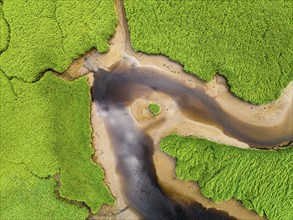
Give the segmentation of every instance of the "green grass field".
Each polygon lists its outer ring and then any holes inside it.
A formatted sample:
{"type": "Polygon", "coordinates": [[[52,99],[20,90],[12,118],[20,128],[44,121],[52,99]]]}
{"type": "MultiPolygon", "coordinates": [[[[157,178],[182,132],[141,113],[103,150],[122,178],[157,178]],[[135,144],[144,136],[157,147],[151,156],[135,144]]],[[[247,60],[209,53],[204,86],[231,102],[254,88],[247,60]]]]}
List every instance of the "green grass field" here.
{"type": "MultiPolygon", "coordinates": [[[[25,173],[19,177],[19,183],[12,185],[5,178],[1,180],[2,187],[1,200],[1,210],[4,219],[8,218],[13,210],[23,210],[22,216],[30,216],[30,213],[34,213],[35,204],[43,191],[48,197],[48,202],[61,208],[63,203],[57,200],[52,188],[56,183],[53,178],[43,179],[58,174],[60,178],[61,187],[59,192],[62,197],[70,200],[81,201],[88,205],[94,213],[98,211],[103,203],[113,204],[114,200],[103,181],[104,177],[103,170],[90,159],[93,153],[91,145],[90,110],[90,99],[89,88],[86,78],[82,78],[73,82],[68,82],[54,76],[50,73],[46,73],[42,79],[35,83],[25,83],[17,79],[9,80],[2,72],[0,80],[1,94],[0,116],[1,126],[1,161],[5,161],[6,166],[1,167],[1,171],[9,176],[18,178],[18,172],[12,173],[12,169],[9,164],[16,169],[26,169],[25,173]],[[20,183],[25,182],[26,178],[32,181],[32,186],[37,187],[37,182],[42,183],[36,194],[32,193],[29,200],[21,192],[7,200],[7,193],[11,191],[33,190],[25,188],[30,185],[20,183]]],[[[73,213],[79,212],[84,215],[84,211],[79,211],[69,207],[73,213]]],[[[43,214],[45,217],[48,210],[44,210],[37,215],[43,214]]],[[[44,204],[39,205],[44,207],[46,200],[41,200],[44,204]]]]}
{"type": "Polygon", "coordinates": [[[1,206],[0,218],[4,220],[9,219],[66,219],[70,220],[75,219],[77,220],[84,219],[88,216],[88,210],[84,207],[73,205],[66,201],[58,198],[56,191],[56,182],[53,177],[47,178],[43,178],[36,176],[28,170],[24,164],[15,164],[2,158],[1,157],[0,182],[1,206]]]}
{"type": "MultiPolygon", "coordinates": [[[[114,5],[114,1],[104,0],[89,0],[85,1],[79,0],[68,1],[60,0],[50,0],[8,1],[4,1],[3,10],[5,18],[10,27],[10,39],[8,48],[0,55],[0,66],[7,76],[20,78],[27,82],[36,81],[45,70],[52,69],[58,72],[63,72],[73,60],[91,49],[95,47],[101,52],[106,52],[108,49],[108,40],[114,32],[117,20],[114,5]]],[[[5,47],[5,28],[2,36],[2,26],[5,26],[3,19],[0,19],[1,31],[1,40],[0,49],[5,47]]]]}
{"type": "Polygon", "coordinates": [[[242,149],[230,146],[215,143],[207,140],[189,137],[181,137],[177,135],[170,135],[161,140],[160,146],[162,150],[176,159],[176,174],[181,179],[198,181],[201,191],[205,197],[209,198],[218,203],[234,198],[241,201],[246,208],[254,210],[261,216],[265,214],[268,219],[276,219],[289,220],[293,219],[293,214],[292,210],[293,204],[293,148],[283,150],[269,151],[263,151],[251,149],[242,149]]]}
{"type": "Polygon", "coordinates": [[[0,3],[0,28],[1,32],[0,37],[0,53],[6,49],[7,49],[9,36],[9,28],[7,23],[3,15],[3,5],[4,4],[0,3]]]}
{"type": "Polygon", "coordinates": [[[1,189],[0,193],[1,213],[1,219],[85,219],[89,213],[88,207],[94,213],[98,211],[102,204],[114,204],[114,199],[104,183],[104,175],[102,169],[91,161],[93,150],[91,144],[90,111],[90,93],[86,78],[82,78],[70,83],[54,76],[45,70],[53,69],[58,72],[63,72],[73,60],[94,47],[103,52],[108,51],[108,40],[114,32],[117,19],[114,6],[114,2],[105,0],[76,1],[49,0],[9,1],[5,0],[0,2],[0,91],[1,177],[1,189]]]}
{"type": "Polygon", "coordinates": [[[135,50],[151,54],[162,54],[182,64],[187,72],[190,72],[207,81],[211,80],[215,73],[218,72],[226,77],[233,93],[242,99],[257,104],[261,104],[272,101],[280,96],[281,90],[287,86],[289,82],[293,80],[293,64],[292,60],[293,54],[293,27],[292,23],[293,1],[283,0],[271,1],[267,0],[261,1],[203,1],[199,0],[185,1],[129,0],[125,0],[124,4],[131,36],[131,43],[135,50]]]}

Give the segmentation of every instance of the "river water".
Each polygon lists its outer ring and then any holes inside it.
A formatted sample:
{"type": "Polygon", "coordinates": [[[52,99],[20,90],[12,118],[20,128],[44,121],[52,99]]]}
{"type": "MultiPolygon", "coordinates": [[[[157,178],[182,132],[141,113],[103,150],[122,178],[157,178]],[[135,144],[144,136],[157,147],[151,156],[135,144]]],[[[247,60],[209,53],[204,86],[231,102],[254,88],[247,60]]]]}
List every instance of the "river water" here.
{"type": "Polygon", "coordinates": [[[117,171],[120,176],[122,187],[129,205],[144,219],[233,219],[227,213],[221,212],[214,209],[207,209],[199,204],[181,204],[170,199],[163,191],[158,182],[153,160],[154,147],[152,138],[140,127],[137,126],[127,107],[137,99],[146,96],[154,91],[162,92],[170,96],[177,104],[181,112],[189,119],[216,127],[220,129],[227,135],[249,144],[251,147],[264,148],[268,148],[285,142],[292,141],[291,133],[286,134],[286,132],[281,136],[271,129],[248,124],[228,114],[210,97],[202,90],[198,88],[191,88],[177,81],[162,75],[153,68],[131,65],[125,66],[121,65],[108,72],[102,69],[95,71],[92,92],[93,101],[96,105],[98,113],[105,123],[108,134],[110,138],[113,152],[115,152],[117,161],[117,171]]]}

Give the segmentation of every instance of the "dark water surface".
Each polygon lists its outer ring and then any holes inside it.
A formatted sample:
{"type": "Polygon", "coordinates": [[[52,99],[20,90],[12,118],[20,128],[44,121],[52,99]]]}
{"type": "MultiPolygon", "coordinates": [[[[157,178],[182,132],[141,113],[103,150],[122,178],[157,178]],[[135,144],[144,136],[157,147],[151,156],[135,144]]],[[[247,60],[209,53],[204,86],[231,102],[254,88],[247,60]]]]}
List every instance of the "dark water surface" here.
{"type": "Polygon", "coordinates": [[[159,74],[150,69],[140,67],[133,68],[119,67],[110,72],[103,70],[95,71],[92,93],[93,100],[97,107],[99,115],[102,117],[112,144],[112,150],[115,152],[117,160],[117,170],[122,181],[123,190],[130,206],[144,219],[234,219],[226,213],[218,211],[214,209],[207,209],[199,204],[184,205],[174,201],[167,197],[159,185],[157,178],[152,156],[154,152],[153,140],[145,131],[137,127],[126,106],[141,97],[145,96],[153,91],[159,91],[170,95],[177,104],[186,117],[193,120],[218,127],[227,135],[247,143],[253,146],[265,147],[279,144],[285,141],[290,141],[291,136],[275,137],[270,130],[263,128],[247,124],[229,115],[222,110],[214,100],[199,89],[191,89],[183,84],[159,74]]]}

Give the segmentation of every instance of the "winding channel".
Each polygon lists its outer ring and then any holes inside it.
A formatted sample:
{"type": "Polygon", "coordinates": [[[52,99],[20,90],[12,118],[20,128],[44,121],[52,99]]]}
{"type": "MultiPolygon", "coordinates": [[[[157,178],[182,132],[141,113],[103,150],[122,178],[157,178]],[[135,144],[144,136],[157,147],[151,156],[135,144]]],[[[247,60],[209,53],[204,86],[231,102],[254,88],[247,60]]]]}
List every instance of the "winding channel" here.
{"type": "MultiPolygon", "coordinates": [[[[292,129],[281,129],[281,131],[277,131],[273,128],[247,123],[227,113],[218,105],[216,101],[209,96],[202,90],[198,88],[192,88],[182,83],[162,75],[154,69],[146,67],[133,65],[129,66],[119,65],[109,72],[105,70],[101,69],[94,71],[94,83],[92,89],[92,97],[97,109],[98,113],[103,120],[110,138],[113,152],[115,152],[117,160],[117,169],[122,181],[122,187],[129,205],[144,219],[234,219],[226,213],[218,211],[214,209],[207,209],[199,204],[185,205],[172,200],[164,193],[159,184],[157,178],[153,160],[154,147],[152,139],[145,130],[137,125],[127,107],[137,99],[157,91],[164,93],[171,97],[177,104],[181,112],[190,120],[210,125],[219,128],[225,134],[246,143],[255,148],[269,149],[276,145],[280,145],[292,141],[292,129]]],[[[161,123],[165,122],[163,117],[161,123]]]]}

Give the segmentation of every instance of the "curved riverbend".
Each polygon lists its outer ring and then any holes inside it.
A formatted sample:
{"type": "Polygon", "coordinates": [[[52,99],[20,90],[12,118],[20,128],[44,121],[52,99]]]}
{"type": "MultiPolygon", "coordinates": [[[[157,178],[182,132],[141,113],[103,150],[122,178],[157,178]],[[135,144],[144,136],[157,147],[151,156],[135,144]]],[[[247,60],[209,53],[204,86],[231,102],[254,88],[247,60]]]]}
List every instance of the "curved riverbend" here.
{"type": "Polygon", "coordinates": [[[154,69],[142,66],[134,67],[133,66],[127,69],[127,65],[114,69],[109,75],[105,70],[100,70],[95,76],[95,84],[93,90],[94,99],[96,100],[95,93],[97,84],[102,84],[101,87],[108,92],[104,95],[108,103],[116,106],[118,102],[122,106],[126,106],[141,97],[150,94],[154,91],[162,92],[170,96],[177,104],[180,110],[188,119],[216,127],[223,131],[223,133],[240,141],[247,143],[250,147],[264,149],[268,149],[291,142],[293,139],[292,135],[293,131],[289,121],[277,129],[273,126],[267,126],[248,123],[225,112],[218,104],[215,100],[205,93],[205,91],[199,88],[192,88],[177,81],[162,75],[154,69]]]}
{"type": "Polygon", "coordinates": [[[141,66],[136,66],[120,65],[109,72],[101,69],[95,72],[95,78],[92,90],[93,99],[98,109],[98,113],[103,120],[111,140],[112,149],[115,153],[117,158],[117,172],[119,173],[126,198],[130,206],[144,218],[149,219],[175,219],[186,218],[190,219],[194,218],[203,219],[227,219],[231,218],[227,214],[211,209],[207,209],[198,204],[186,205],[171,200],[163,191],[158,183],[153,160],[154,147],[152,138],[147,134],[145,130],[137,126],[127,107],[137,99],[141,97],[146,97],[154,91],[159,91],[164,93],[171,97],[177,104],[180,110],[188,119],[213,126],[222,130],[225,134],[247,143],[253,147],[262,148],[270,148],[274,145],[278,145],[284,142],[291,141],[292,138],[290,128],[282,129],[289,133],[275,132],[273,128],[259,126],[246,123],[228,114],[209,96],[201,88],[192,88],[160,74],[155,69],[141,66]]]}
{"type": "MultiPolygon", "coordinates": [[[[108,74],[106,71],[101,70],[96,76],[92,91],[94,100],[97,106],[98,112],[105,122],[108,131],[111,138],[112,147],[116,154],[117,162],[117,169],[120,174],[124,191],[129,204],[143,219],[235,219],[226,213],[212,209],[207,209],[199,204],[186,205],[173,201],[164,194],[159,185],[157,179],[153,159],[154,148],[152,138],[136,126],[128,110],[125,106],[130,100],[132,96],[131,89],[137,89],[138,92],[141,96],[147,89],[140,86],[133,86],[129,89],[121,91],[120,76],[108,74]]],[[[130,86],[127,82],[124,86],[130,86]]]]}

